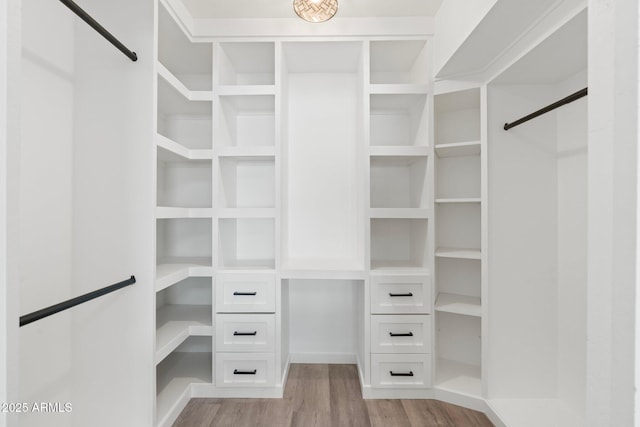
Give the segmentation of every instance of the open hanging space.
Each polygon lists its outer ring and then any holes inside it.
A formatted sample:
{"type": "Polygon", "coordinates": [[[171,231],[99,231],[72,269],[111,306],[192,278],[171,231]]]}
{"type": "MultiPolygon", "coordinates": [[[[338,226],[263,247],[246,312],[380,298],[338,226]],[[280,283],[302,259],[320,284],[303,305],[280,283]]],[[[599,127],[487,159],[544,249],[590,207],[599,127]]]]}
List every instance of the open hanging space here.
{"type": "Polygon", "coordinates": [[[585,422],[586,371],[587,225],[587,98],[580,99],[506,131],[502,125],[537,110],[586,86],[587,80],[587,12],[583,10],[493,81],[489,87],[490,137],[490,209],[494,213],[490,220],[492,250],[489,267],[492,279],[489,294],[491,305],[489,329],[491,344],[487,360],[491,374],[488,383],[489,403],[508,424],[582,426],[585,422]],[[533,72],[531,66],[542,61],[555,64],[541,73],[533,72]]]}

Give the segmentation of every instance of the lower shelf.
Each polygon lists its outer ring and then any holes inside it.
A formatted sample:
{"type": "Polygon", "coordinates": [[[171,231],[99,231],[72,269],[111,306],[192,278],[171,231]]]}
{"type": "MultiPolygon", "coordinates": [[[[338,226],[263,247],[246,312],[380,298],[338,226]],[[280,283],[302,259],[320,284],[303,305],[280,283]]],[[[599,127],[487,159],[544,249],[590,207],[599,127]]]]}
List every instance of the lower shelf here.
{"type": "Polygon", "coordinates": [[[173,412],[181,408],[180,402],[185,398],[189,399],[191,395],[185,396],[189,391],[190,385],[196,383],[212,383],[212,357],[211,353],[198,353],[174,352],[165,359],[157,368],[157,375],[156,379],[157,395],[156,405],[157,409],[157,424],[161,426],[164,425],[171,425],[173,421],[169,421],[168,418],[179,415],[173,412]]]}
{"type": "Polygon", "coordinates": [[[165,305],[158,309],[156,315],[156,364],[161,361],[179,345],[190,336],[210,336],[213,334],[212,319],[212,307],[209,305],[165,305]]]}
{"type": "Polygon", "coordinates": [[[441,358],[437,360],[436,371],[436,388],[457,393],[476,397],[480,397],[482,393],[480,366],[467,364],[441,358]]]}

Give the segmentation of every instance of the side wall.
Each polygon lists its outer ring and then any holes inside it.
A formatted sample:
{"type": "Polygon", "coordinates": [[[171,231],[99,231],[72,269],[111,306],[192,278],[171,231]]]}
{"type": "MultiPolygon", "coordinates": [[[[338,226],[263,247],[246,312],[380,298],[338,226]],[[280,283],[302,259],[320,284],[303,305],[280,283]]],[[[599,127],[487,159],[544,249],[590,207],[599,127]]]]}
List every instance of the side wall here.
{"type": "MultiPolygon", "coordinates": [[[[18,327],[17,323],[18,313],[16,277],[17,273],[16,245],[18,240],[17,227],[18,174],[19,170],[17,162],[19,146],[19,86],[20,32],[20,2],[16,0],[7,0],[0,8],[0,379],[0,402],[18,401],[17,389],[18,383],[18,327]]],[[[17,427],[17,418],[7,413],[0,413],[0,427],[17,427]]]]}
{"type": "Polygon", "coordinates": [[[589,0],[589,129],[588,258],[587,343],[587,426],[634,426],[635,369],[636,267],[637,176],[638,114],[638,2],[633,0],[609,1],[589,0]]]}
{"type": "Polygon", "coordinates": [[[73,166],[73,293],[79,294],[136,276],[137,284],[78,307],[72,311],[72,347],[74,426],[90,426],[98,419],[103,426],[151,426],[153,417],[154,380],[153,349],[154,338],[153,233],[155,223],[153,219],[153,30],[154,2],[146,0],[85,0],[82,7],[139,56],[137,63],[130,60],[79,19],[75,18],[75,50],[76,70],[74,159],[73,166]]]}
{"type": "MultiPolygon", "coordinates": [[[[586,397],[586,314],[587,252],[587,128],[587,98],[583,98],[556,110],[557,123],[558,229],[558,398],[584,420],[586,397]]],[[[573,93],[586,86],[586,71],[556,85],[558,96],[573,93]]]]}
{"type": "MultiPolygon", "coordinates": [[[[45,0],[22,2],[21,108],[19,232],[19,269],[20,315],[26,314],[71,298],[72,238],[72,174],[74,123],[74,18],[65,7],[58,3],[45,0]]],[[[71,402],[71,315],[67,311],[21,328],[19,333],[20,375],[20,402],[31,404],[39,402],[71,402]]],[[[32,410],[19,416],[21,427],[48,425],[54,427],[71,425],[71,415],[67,413],[36,412],[32,410]]]]}

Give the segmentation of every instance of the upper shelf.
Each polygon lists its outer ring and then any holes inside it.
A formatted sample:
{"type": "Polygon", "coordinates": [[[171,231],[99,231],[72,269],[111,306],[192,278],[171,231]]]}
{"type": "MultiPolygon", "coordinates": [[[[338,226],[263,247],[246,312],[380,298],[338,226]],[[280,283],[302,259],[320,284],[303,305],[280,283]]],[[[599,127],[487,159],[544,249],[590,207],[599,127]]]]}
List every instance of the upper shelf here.
{"type": "Polygon", "coordinates": [[[214,73],[215,86],[236,85],[274,85],[275,81],[275,47],[273,42],[221,42],[216,45],[214,60],[216,65],[216,73],[214,73]]]}
{"type": "Polygon", "coordinates": [[[426,85],[429,73],[428,71],[429,62],[428,47],[425,40],[396,40],[392,41],[370,41],[370,82],[373,84],[417,84],[426,85]]]}
{"type": "Polygon", "coordinates": [[[346,41],[324,41],[322,42],[287,42],[283,43],[283,64],[285,73],[354,73],[362,68],[362,42],[346,41]]]}
{"type": "Polygon", "coordinates": [[[461,142],[441,144],[436,144],[435,149],[436,153],[439,158],[452,157],[461,157],[466,156],[479,155],[481,151],[481,141],[468,141],[466,142],[461,142]]]}
{"type": "Polygon", "coordinates": [[[213,159],[213,152],[209,149],[190,149],[160,134],[156,134],[156,142],[159,149],[158,152],[158,159],[163,162],[167,163],[188,161],[209,160],[213,159]]]}
{"type": "Polygon", "coordinates": [[[189,39],[168,13],[160,1],[158,11],[158,60],[166,70],[174,76],[187,89],[193,91],[210,91],[212,87],[212,45],[208,43],[191,43],[189,39]]]}

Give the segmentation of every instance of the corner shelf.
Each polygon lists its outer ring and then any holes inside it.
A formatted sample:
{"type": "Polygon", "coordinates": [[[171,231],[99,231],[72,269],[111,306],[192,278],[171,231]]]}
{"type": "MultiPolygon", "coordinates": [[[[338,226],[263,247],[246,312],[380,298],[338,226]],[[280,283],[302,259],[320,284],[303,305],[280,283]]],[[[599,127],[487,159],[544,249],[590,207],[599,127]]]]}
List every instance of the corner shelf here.
{"type": "Polygon", "coordinates": [[[370,59],[369,63],[370,77],[370,81],[375,84],[415,84],[419,85],[427,83],[429,51],[427,47],[427,42],[423,40],[386,40],[382,41],[370,41],[370,59]]]}
{"type": "Polygon", "coordinates": [[[178,78],[161,63],[157,61],[157,67],[158,75],[162,78],[185,98],[190,101],[213,101],[213,94],[211,91],[193,90],[188,89],[178,78]]]}
{"type": "Polygon", "coordinates": [[[369,93],[372,94],[428,94],[428,84],[405,84],[399,83],[401,84],[369,84],[369,93]]]}
{"type": "Polygon", "coordinates": [[[480,366],[468,364],[442,358],[437,359],[437,372],[435,386],[438,389],[444,390],[473,397],[481,397],[482,393],[481,384],[481,373],[480,366]]]}
{"type": "Polygon", "coordinates": [[[218,211],[218,218],[232,219],[235,218],[276,218],[276,208],[225,208],[218,211]]]}
{"type": "Polygon", "coordinates": [[[164,289],[189,277],[212,277],[213,271],[211,262],[212,258],[168,258],[160,260],[156,267],[156,279],[155,283],[156,293],[164,289]]]}
{"type": "Polygon", "coordinates": [[[481,203],[481,198],[436,198],[435,203],[443,204],[462,203],[481,203]]]}
{"type": "Polygon", "coordinates": [[[481,254],[480,250],[474,249],[452,248],[438,247],[435,253],[436,257],[449,258],[468,259],[472,259],[481,260],[481,254]]]}
{"type": "Polygon", "coordinates": [[[374,218],[384,218],[407,219],[429,219],[429,210],[426,208],[369,208],[369,217],[373,219],[374,218]]]}
{"type": "Polygon", "coordinates": [[[443,312],[464,315],[477,317],[481,317],[481,298],[440,292],[438,295],[435,305],[435,310],[439,312],[443,312]]]}
{"type": "Polygon", "coordinates": [[[193,208],[171,207],[162,207],[158,206],[156,209],[156,218],[159,219],[182,218],[212,218],[212,208],[193,208]]]}
{"type": "Polygon", "coordinates": [[[212,317],[212,305],[174,305],[172,304],[163,306],[156,311],[156,351],[155,360],[156,364],[160,363],[164,359],[183,342],[190,336],[213,336],[212,317]]]}
{"type": "Polygon", "coordinates": [[[481,152],[481,141],[467,141],[465,142],[459,142],[442,144],[438,144],[435,146],[435,150],[438,157],[442,158],[449,157],[458,157],[475,155],[479,155],[481,152]]]}
{"type": "Polygon", "coordinates": [[[156,401],[158,426],[170,426],[191,396],[190,388],[192,384],[212,383],[212,353],[205,353],[173,352],[156,368],[156,382],[157,394],[156,401]]]}
{"type": "Polygon", "coordinates": [[[369,154],[372,158],[383,157],[396,157],[394,156],[409,157],[413,156],[420,157],[424,157],[428,156],[429,152],[429,146],[369,146],[369,154]]]}
{"type": "Polygon", "coordinates": [[[160,134],[156,134],[156,145],[162,150],[158,150],[158,159],[167,162],[193,161],[200,160],[212,160],[213,156],[213,151],[209,149],[190,149],[160,134]]]}
{"type": "Polygon", "coordinates": [[[223,146],[217,148],[216,154],[221,158],[233,157],[240,158],[248,157],[251,158],[258,158],[262,157],[267,158],[271,158],[275,157],[275,146],[223,146]]]}
{"type": "Polygon", "coordinates": [[[276,91],[275,89],[275,85],[217,85],[214,90],[214,94],[222,96],[240,96],[263,95],[275,95],[276,91]]]}

